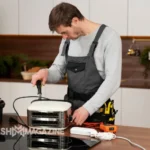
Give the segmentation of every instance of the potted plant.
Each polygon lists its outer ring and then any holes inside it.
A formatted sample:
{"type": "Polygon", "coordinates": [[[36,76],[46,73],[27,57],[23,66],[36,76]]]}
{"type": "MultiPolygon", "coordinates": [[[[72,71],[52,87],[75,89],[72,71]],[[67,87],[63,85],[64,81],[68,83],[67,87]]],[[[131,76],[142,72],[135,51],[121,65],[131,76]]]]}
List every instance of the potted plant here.
{"type": "Polygon", "coordinates": [[[50,64],[49,65],[49,61],[35,60],[28,60],[28,62],[24,63],[24,68],[23,66],[24,69],[21,73],[23,79],[26,80],[31,80],[32,79],[32,75],[39,71],[40,69],[44,68],[48,68],[50,64]]]}
{"type": "Polygon", "coordinates": [[[143,66],[144,64],[145,69],[143,73],[145,79],[146,78],[148,77],[148,72],[150,69],[150,47],[145,47],[143,51],[141,53],[140,58],[140,62],[143,66]]]}
{"type": "Polygon", "coordinates": [[[0,56],[0,77],[5,78],[21,78],[21,73],[22,71],[26,71],[30,70],[34,67],[47,68],[51,65],[53,61],[45,61],[33,59],[28,59],[30,58],[26,55],[22,54],[17,54],[19,55],[12,55],[0,56]]]}
{"type": "Polygon", "coordinates": [[[11,78],[18,77],[20,76],[20,72],[22,68],[22,62],[27,61],[28,57],[26,55],[22,54],[17,54],[19,55],[10,55],[0,56],[0,77],[7,78],[11,78]]]}

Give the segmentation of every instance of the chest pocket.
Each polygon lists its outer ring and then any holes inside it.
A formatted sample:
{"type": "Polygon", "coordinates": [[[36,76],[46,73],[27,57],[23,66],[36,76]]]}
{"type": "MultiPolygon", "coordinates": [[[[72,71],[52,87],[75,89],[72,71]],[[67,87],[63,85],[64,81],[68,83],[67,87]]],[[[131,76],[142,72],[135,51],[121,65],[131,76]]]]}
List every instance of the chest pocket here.
{"type": "Polygon", "coordinates": [[[77,73],[85,70],[85,65],[87,64],[83,63],[72,62],[68,62],[67,67],[67,69],[75,73],[77,73]]]}

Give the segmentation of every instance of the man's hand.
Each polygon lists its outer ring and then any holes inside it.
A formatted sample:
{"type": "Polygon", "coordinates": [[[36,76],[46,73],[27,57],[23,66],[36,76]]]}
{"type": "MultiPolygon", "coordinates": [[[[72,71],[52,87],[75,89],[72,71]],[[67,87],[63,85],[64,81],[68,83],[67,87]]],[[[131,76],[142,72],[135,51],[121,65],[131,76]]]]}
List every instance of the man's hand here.
{"type": "Polygon", "coordinates": [[[33,86],[36,85],[37,80],[41,80],[42,81],[42,85],[45,85],[46,82],[48,77],[48,69],[42,69],[40,70],[35,74],[32,76],[31,84],[32,82],[33,86]]]}
{"type": "Polygon", "coordinates": [[[73,116],[73,121],[74,121],[76,125],[82,125],[88,117],[89,116],[89,112],[83,107],[81,107],[76,110],[74,112],[72,118],[73,116]]]}

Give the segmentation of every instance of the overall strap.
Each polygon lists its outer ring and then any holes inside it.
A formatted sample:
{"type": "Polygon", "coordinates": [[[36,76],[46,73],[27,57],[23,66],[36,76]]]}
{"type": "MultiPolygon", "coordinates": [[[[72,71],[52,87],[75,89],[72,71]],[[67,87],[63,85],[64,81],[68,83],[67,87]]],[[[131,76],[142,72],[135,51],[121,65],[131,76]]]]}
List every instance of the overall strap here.
{"type": "Polygon", "coordinates": [[[68,40],[66,40],[64,44],[61,56],[65,56],[67,60],[69,46],[70,45],[70,41],[68,40]]]}
{"type": "Polygon", "coordinates": [[[90,48],[88,55],[89,56],[93,56],[95,50],[98,44],[98,41],[102,33],[106,26],[107,25],[102,24],[99,28],[94,40],[91,45],[90,48]]]}

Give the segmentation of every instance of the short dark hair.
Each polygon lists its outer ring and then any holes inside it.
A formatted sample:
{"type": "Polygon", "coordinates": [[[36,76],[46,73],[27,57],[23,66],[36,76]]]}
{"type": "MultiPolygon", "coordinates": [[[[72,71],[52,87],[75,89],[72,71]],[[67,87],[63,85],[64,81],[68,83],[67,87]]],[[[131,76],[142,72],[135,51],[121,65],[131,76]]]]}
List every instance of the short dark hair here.
{"type": "Polygon", "coordinates": [[[49,27],[51,31],[55,31],[57,27],[59,27],[61,25],[67,26],[71,26],[71,24],[73,17],[77,17],[79,20],[83,20],[84,18],[84,17],[78,9],[78,8],[73,5],[68,3],[63,2],[59,4],[54,7],[51,12],[49,16],[49,27]]]}

